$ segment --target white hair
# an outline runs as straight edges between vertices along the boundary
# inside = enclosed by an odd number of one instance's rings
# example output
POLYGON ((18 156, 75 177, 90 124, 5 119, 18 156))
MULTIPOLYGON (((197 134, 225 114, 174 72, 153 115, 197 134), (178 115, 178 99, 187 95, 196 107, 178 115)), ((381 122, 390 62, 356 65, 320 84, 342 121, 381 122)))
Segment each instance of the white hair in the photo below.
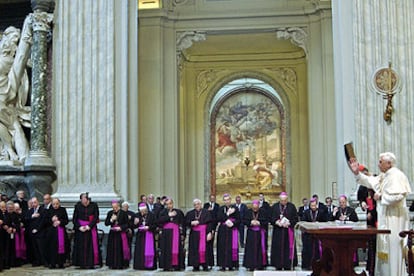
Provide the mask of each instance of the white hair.
POLYGON ((17 192, 16 190, 16 195, 18 195, 25 192, 22 190, 18 190, 17 192))
POLYGON ((201 203, 200 204, 203 202, 199 199, 197 198, 193 200, 193 204, 201 203))
POLYGON ((391 163, 391 165, 394 165, 396 161, 396 157, 393 153, 389 152, 384 152, 379 155, 380 156, 380 160, 381 159, 391 163))
POLYGON ((124 207, 124 206, 128 206, 129 208, 130 204, 126 201, 124 201, 121 206, 124 207))

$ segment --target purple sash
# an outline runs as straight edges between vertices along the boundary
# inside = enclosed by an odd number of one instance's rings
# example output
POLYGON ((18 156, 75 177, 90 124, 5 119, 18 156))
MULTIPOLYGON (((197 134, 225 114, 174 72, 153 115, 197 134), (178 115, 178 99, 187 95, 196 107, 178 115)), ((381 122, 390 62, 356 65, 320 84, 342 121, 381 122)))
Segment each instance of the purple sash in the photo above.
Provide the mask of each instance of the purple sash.
MULTIPOLYGON (((233 227, 232 230, 232 261, 238 261, 238 229, 235 227, 233 227)), ((234 223, 235 219, 234 218, 230 218, 228 219, 234 223)), ((225 222, 222 222, 222 225, 224 225, 227 227, 225 222)))
POLYGON ((289 227, 288 229, 289 245, 290 252, 289 253, 289 259, 292 260, 294 259, 294 232, 293 228, 289 227))
POLYGON ((204 225, 199 225, 192 227, 193 231, 195 231, 199 232, 199 263, 201 264, 205 264, 206 242, 206 235, 207 225, 203 224, 204 225))
POLYGON ((24 259, 25 261, 26 257, 26 245, 24 231, 26 230, 23 228, 21 228, 20 231, 15 233, 15 244, 16 254, 16 258, 24 259))
MULTIPOLYGON (((92 242, 94 257, 94 263, 95 265, 99 265, 99 261, 98 244, 98 237, 96 227, 95 225, 92 229, 91 227, 92 242)), ((87 221, 81 220, 79 218, 78 223, 82 226, 90 225, 88 224, 91 222, 87 221)), ((93 218, 93 216, 89 216, 91 217, 90 220, 94 219, 93 218)))
POLYGON ((58 241, 58 254, 64 254, 65 252, 65 241, 64 234, 65 228, 61 226, 59 226, 57 227, 58 241))
POLYGON ((249 228, 251 229, 251 230, 256 232, 259 231, 260 231, 261 237, 261 242, 262 260, 262 264, 266 266, 267 256, 265 244, 266 240, 265 239, 265 229, 264 229, 259 226, 253 226, 249 228))
POLYGON ((178 265, 179 244, 179 227, 177 224, 169 222, 170 223, 166 223, 163 227, 163 229, 171 229, 173 234, 172 237, 172 265, 174 266, 178 265))
POLYGON ((130 255, 130 251, 128 239, 126 232, 121 232, 121 236, 123 249, 123 254, 124 260, 128 260, 129 261, 131 257, 130 255))
MULTIPOLYGON (((123 258, 125 260, 130 260, 130 252, 128 238, 126 232, 121 232, 120 234, 122 242, 123 258)), ((121 227, 119 226, 113 226, 112 228, 111 226, 111 231, 117 232, 121 231, 121 227)))
POLYGON ((154 264, 155 249, 154 248, 154 236, 152 232, 150 231, 148 231, 142 227, 139 227, 138 230, 141 231, 145 231, 145 245, 144 258, 145 256, 144 266, 147 268, 152 268, 154 264))

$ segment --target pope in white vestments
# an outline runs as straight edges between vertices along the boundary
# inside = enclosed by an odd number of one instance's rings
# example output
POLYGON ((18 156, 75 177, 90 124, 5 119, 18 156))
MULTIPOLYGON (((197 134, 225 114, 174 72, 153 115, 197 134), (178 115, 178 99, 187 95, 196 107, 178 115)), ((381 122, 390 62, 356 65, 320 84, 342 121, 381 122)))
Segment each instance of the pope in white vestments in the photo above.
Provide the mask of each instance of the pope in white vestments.
POLYGON ((378 229, 388 229, 392 232, 388 235, 377 235, 376 275, 387 276, 394 276, 407 275, 405 263, 403 256, 404 239, 399 237, 400 231, 409 230, 409 216, 406 204, 406 196, 411 192, 411 188, 408 179, 404 173, 394 166, 396 159, 392 152, 381 153, 378 166, 381 172, 378 176, 367 176, 359 172, 357 160, 351 160, 349 163, 358 183, 375 191, 374 199, 377 200, 378 224, 378 229))

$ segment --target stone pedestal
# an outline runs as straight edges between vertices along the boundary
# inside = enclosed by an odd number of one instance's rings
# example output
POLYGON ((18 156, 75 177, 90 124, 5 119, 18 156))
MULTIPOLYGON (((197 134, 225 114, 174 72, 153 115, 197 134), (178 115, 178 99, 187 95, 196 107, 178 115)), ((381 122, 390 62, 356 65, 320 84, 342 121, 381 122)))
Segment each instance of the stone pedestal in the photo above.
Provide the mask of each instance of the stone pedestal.
POLYGON ((26 195, 29 197, 33 197, 34 196, 38 197, 40 202, 42 196, 47 193, 52 194, 53 192, 52 184, 56 179, 56 175, 55 171, 53 167, 43 167, 39 166, 28 169, 21 166, 13 166, 5 164, 0 164, 0 192, 8 195, 9 198, 13 198, 17 190, 24 190, 26 195))

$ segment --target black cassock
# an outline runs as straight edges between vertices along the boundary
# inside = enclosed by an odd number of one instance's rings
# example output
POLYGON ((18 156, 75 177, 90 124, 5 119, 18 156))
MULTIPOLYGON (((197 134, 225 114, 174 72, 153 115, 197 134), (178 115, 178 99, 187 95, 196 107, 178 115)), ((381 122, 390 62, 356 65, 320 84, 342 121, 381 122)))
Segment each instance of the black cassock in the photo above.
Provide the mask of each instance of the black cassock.
MULTIPOLYGON (((19 264, 16 257, 16 247, 15 238, 16 234, 15 233, 11 233, 5 232, 5 234, 4 245, 2 245, 2 249, 4 249, 4 266, 8 268, 13 267, 19 266, 19 264)), ((3 226, 7 227, 11 230, 12 229, 16 232, 20 232, 20 221, 18 216, 15 212, 11 213, 6 212, 4 216, 3 226)))
MULTIPOLYGON (((319 240, 313 238, 307 233, 302 233, 302 268, 311 270, 312 265, 313 261, 319 260, 321 256, 321 245, 319 240)), ((310 208, 304 211, 302 218, 302 221, 311 222, 325 222, 328 220, 328 216, 326 212, 319 210, 312 211, 310 208)))
POLYGON ((155 233, 157 226, 156 216, 153 212, 149 212, 144 216, 139 212, 135 214, 135 217, 139 219, 139 223, 133 227, 138 229, 136 234, 135 245, 134 259, 134 263, 133 268, 139 270, 153 270, 157 269, 157 252, 155 244, 155 233), (148 226, 148 229, 143 227, 148 226))
POLYGON ((207 236, 210 232, 213 236, 213 228, 214 222, 209 211, 205 209, 201 209, 199 212, 194 209, 189 211, 186 215, 186 226, 190 228, 189 241, 188 261, 188 265, 197 268, 200 266, 206 268, 209 266, 214 266, 213 244, 214 240, 207 241, 207 236), (191 221, 199 220, 199 225, 195 226, 191 226, 191 221))
POLYGON ((10 268, 5 265, 4 267, 5 262, 5 259, 9 253, 7 250, 6 242, 7 238, 7 232, 2 228, 5 226, 5 222, 7 218, 7 212, 4 212, 0 211, 0 220, 4 222, 1 224, 0 225, 0 271, 4 270, 2 269, 5 268, 10 268))
POLYGON ((223 268, 236 268, 239 266, 238 237, 238 228, 240 224, 240 218, 239 209, 235 206, 231 204, 230 208, 234 208, 236 210, 229 216, 227 216, 227 212, 229 208, 226 206, 221 206, 217 214, 218 231, 217 236, 217 265, 223 268), (229 218, 233 223, 233 227, 228 227, 225 223, 229 218))
POLYGON ((267 236, 268 214, 267 210, 260 208, 256 213, 250 208, 245 215, 244 219, 244 223, 247 227, 247 233, 245 250, 243 262, 243 266, 249 269, 262 269, 267 266, 267 245, 266 247, 267 240, 267 236), (252 220, 258 220, 261 224, 258 226, 251 225, 252 220))
POLYGON ((72 258, 74 266, 79 266, 82 268, 92 268, 95 266, 102 266, 102 259, 96 225, 99 219, 99 211, 98 206, 95 202, 90 202, 86 207, 79 202, 75 206, 73 217, 74 231, 75 229, 74 243, 73 258, 72 258), (84 232, 79 231, 80 226, 90 225, 91 230, 84 232))
POLYGON ((185 237, 185 221, 183 212, 181 210, 173 208, 171 211, 175 211, 176 215, 172 217, 169 216, 169 209, 163 208, 159 214, 158 221, 159 225, 162 229, 159 239, 159 246, 161 250, 159 260, 159 267, 168 270, 175 269, 177 270, 186 268, 185 267, 184 261, 185 257, 183 242, 182 237, 185 237))
POLYGON ((270 222, 273 226, 272 242, 271 251, 271 256, 270 265, 275 267, 278 270, 291 270, 293 260, 293 267, 297 266, 297 256, 294 239, 294 227, 298 221, 297 209, 294 204, 288 202, 284 207, 281 203, 276 203, 272 206, 271 213, 271 220, 270 222), (290 226, 287 228, 278 226, 275 222, 281 218, 284 217, 290 221, 290 226))
POLYGON ((127 232, 129 225, 128 213, 122 210, 116 211, 112 210, 107 213, 105 224, 106 226, 110 226, 107 245, 106 264, 110 269, 121 269, 129 267, 130 255, 130 250, 128 241, 127 232), (112 214, 116 216, 115 221, 111 221, 112 214))
POLYGON ((338 220, 340 219, 341 215, 346 216, 348 221, 356 222, 359 220, 357 215, 354 209, 350 207, 346 206, 348 207, 342 209, 341 207, 338 207, 338 210, 334 217, 333 212, 329 220, 333 221, 338 220))
POLYGON ((47 213, 46 222, 46 240, 48 241, 46 245, 46 256, 51 267, 55 267, 57 265, 62 268, 68 254, 70 251, 70 246, 65 228, 69 221, 66 209, 67 208, 61 207, 57 209, 51 207, 47 213), (60 223, 57 227, 53 226, 53 217, 56 216, 60 223))
POLYGON ((3 271, 4 265, 4 255, 6 254, 4 244, 5 246, 6 233, 7 232, 3 229, 5 217, 5 212, 4 214, 1 210, 0 213, 0 220, 4 222, 1 224, 0 225, 0 272, 3 271))

